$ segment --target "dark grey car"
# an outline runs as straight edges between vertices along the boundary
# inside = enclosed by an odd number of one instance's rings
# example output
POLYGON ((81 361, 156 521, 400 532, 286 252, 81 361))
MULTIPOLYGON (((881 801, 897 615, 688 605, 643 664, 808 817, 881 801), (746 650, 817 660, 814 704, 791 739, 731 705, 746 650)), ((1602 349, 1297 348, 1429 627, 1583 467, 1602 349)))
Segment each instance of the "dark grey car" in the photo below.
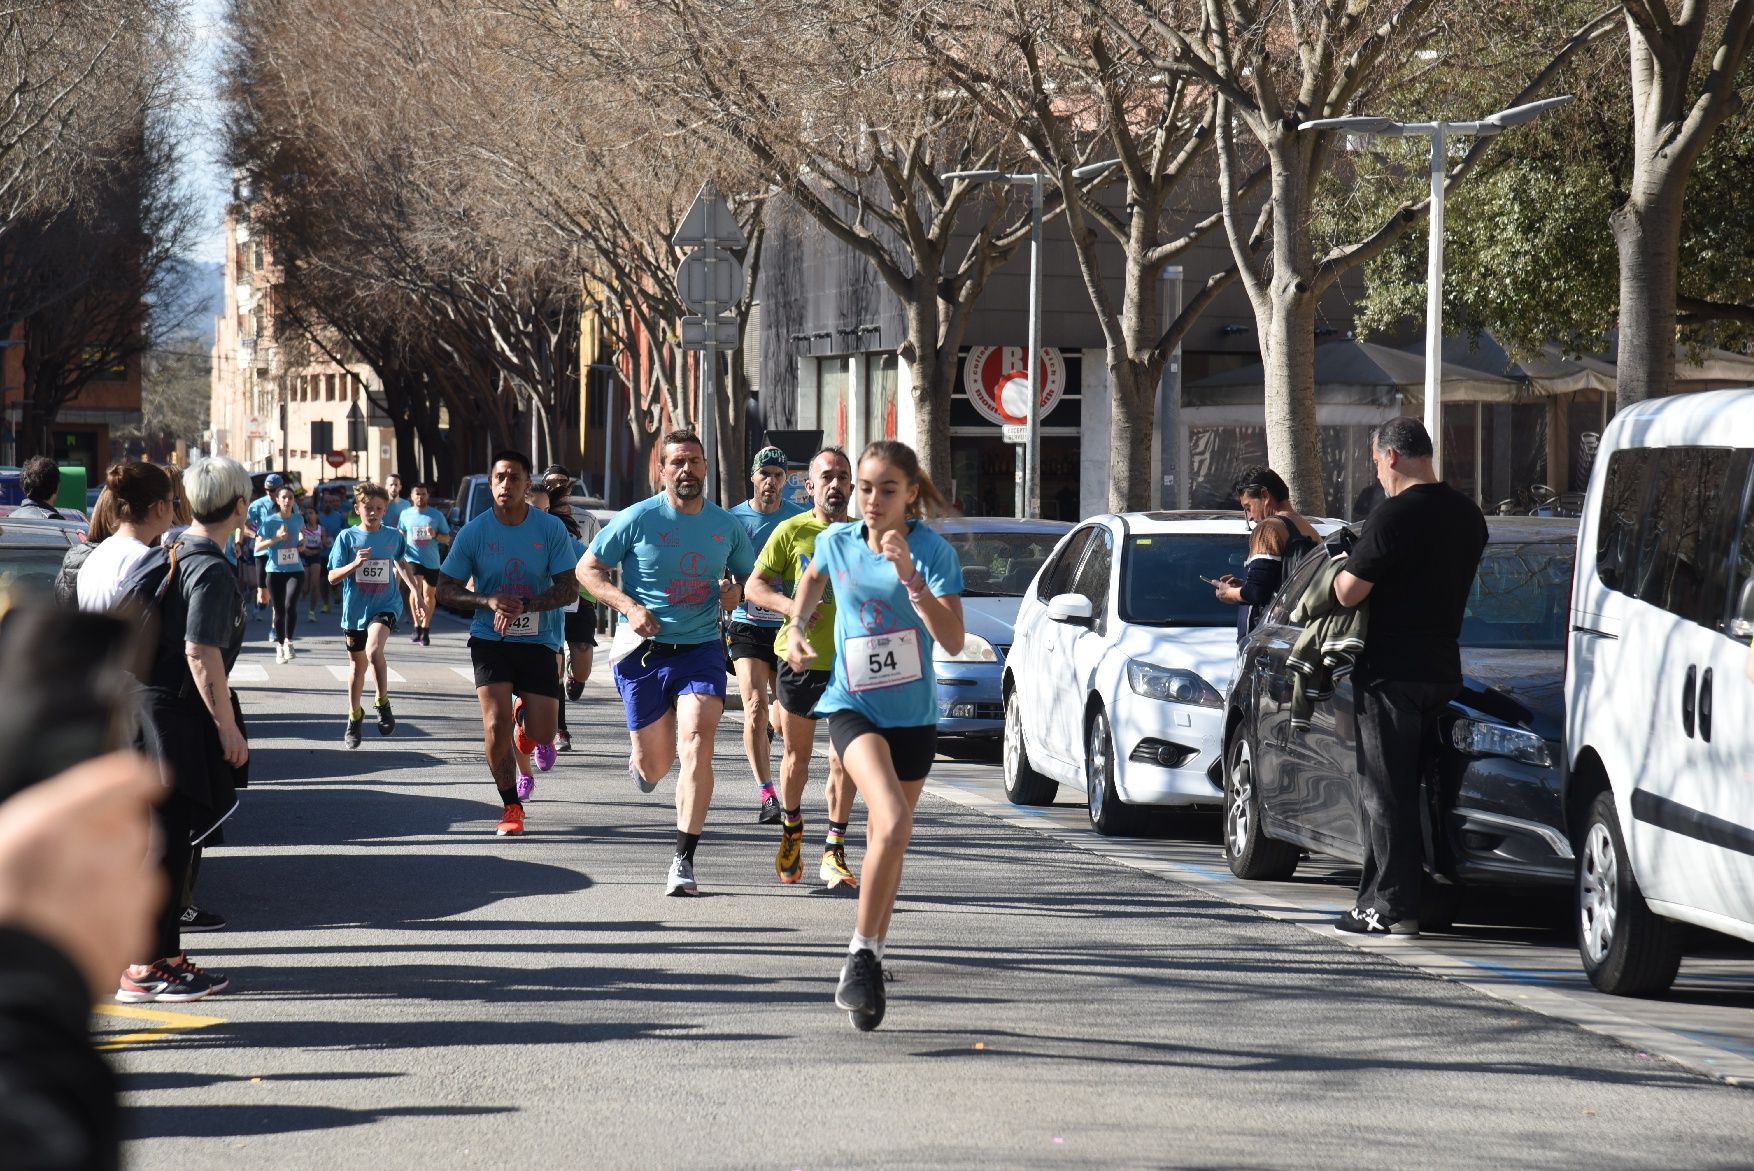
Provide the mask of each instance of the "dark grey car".
MULTIPOLYGON (((1441 878, 1463 885, 1564 885, 1572 878, 1573 856, 1566 834, 1561 789, 1564 650, 1577 521, 1494 516, 1461 634, 1464 690, 1440 719, 1435 743, 1429 746, 1421 806, 1428 868, 1441 878)), ((1290 719, 1291 677, 1285 663, 1299 630, 1288 618, 1321 559, 1312 555, 1293 575, 1244 646, 1230 697, 1225 747, 1225 852, 1232 871, 1242 878, 1288 878, 1305 850, 1355 862, 1363 858, 1363 820, 1356 781, 1354 697, 1349 677, 1338 679, 1331 699, 1316 702, 1308 730, 1293 730, 1290 719)))

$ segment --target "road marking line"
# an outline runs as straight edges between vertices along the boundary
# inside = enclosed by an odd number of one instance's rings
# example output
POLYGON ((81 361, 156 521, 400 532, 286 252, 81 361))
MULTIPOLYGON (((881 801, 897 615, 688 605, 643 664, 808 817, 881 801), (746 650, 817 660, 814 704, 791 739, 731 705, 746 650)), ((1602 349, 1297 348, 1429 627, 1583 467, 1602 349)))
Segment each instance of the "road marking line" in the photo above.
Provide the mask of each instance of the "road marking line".
POLYGON ((230 682, 237 683, 256 683, 267 682, 269 677, 265 667, 259 664, 249 663, 238 663, 231 671, 228 677, 230 682))
POLYGON ((175 1033, 204 1028, 226 1023, 224 1018, 212 1017, 132 1006, 108 1005, 96 1005, 93 1010, 98 1015, 122 1019, 155 1022, 159 1027, 143 1031, 108 1037, 94 1041, 94 1048, 101 1051, 111 1051, 135 1044, 162 1039, 175 1033))
MULTIPOLYGON (((348 682, 350 678, 351 666, 344 666, 331 664, 326 668, 338 682, 348 682)), ((402 684, 407 682, 406 678, 394 668, 389 668, 387 672, 387 680, 392 683, 402 684)), ((372 675, 368 670, 368 681, 372 675)))

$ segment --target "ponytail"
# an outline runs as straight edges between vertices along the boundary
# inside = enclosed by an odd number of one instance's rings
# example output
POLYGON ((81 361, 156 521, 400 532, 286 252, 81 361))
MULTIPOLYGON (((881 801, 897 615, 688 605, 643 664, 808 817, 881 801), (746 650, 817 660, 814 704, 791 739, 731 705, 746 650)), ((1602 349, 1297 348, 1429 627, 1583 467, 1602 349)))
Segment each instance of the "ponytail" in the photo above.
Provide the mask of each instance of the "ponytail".
POLYGON ((907 514, 910 519, 932 519, 952 515, 955 511, 922 468, 914 450, 905 444, 895 440, 880 440, 869 443, 859 457, 859 465, 867 459, 875 458, 900 470, 917 492, 914 501, 908 505, 907 514))

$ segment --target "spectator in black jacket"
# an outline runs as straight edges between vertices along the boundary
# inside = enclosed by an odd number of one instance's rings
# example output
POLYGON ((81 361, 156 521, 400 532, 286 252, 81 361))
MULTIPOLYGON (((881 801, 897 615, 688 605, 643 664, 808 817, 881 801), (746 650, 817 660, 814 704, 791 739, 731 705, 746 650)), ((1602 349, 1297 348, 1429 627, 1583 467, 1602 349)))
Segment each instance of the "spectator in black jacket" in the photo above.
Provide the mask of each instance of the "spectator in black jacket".
POLYGON ((91 1046, 88 1030, 91 1004, 113 992, 115 973, 145 945, 166 887, 154 860, 149 805, 161 791, 157 773, 144 758, 124 752, 83 764, 0 803, 0 1159, 10 1171, 115 1168, 119 1163, 118 1105, 113 1074, 91 1046))
POLYGON ((67 519, 52 505, 60 486, 59 468, 51 457, 37 456, 26 461, 21 470, 21 489, 26 501, 13 510, 12 516, 23 519, 67 519))
POLYGON ((1276 472, 1262 464, 1246 467, 1234 482, 1232 494, 1253 525, 1242 579, 1226 574, 1216 587, 1218 600, 1241 607, 1238 616, 1238 640, 1243 640, 1258 623, 1260 614, 1301 556, 1320 543, 1320 537, 1313 525, 1290 505, 1288 486, 1276 472))

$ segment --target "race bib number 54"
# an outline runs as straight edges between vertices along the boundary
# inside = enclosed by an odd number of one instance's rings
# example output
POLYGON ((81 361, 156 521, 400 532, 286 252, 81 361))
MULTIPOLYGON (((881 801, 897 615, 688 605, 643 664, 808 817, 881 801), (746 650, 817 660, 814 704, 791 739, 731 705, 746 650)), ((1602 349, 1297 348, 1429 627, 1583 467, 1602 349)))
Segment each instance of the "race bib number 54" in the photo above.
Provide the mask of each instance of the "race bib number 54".
POLYGON ((843 655, 847 668, 849 689, 855 693, 882 689, 919 681, 923 676, 918 631, 904 630, 885 634, 850 638, 843 645, 843 655))

